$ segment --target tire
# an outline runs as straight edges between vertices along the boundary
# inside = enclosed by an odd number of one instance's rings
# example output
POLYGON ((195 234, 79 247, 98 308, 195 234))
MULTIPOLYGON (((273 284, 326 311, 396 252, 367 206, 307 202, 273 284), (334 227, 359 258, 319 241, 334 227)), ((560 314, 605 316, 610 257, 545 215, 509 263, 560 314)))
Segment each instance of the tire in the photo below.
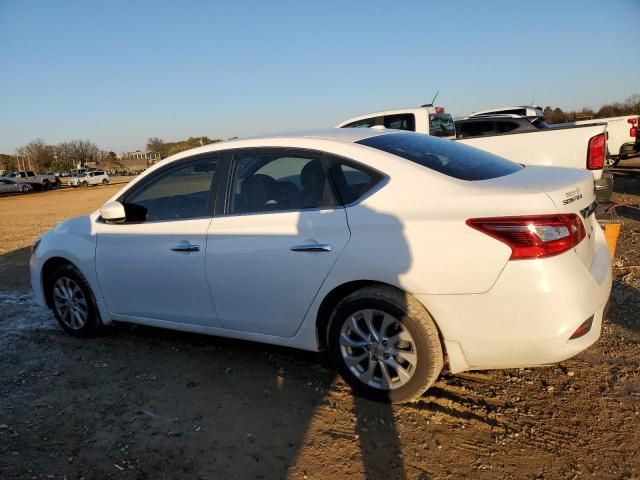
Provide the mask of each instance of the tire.
POLYGON ((94 296, 86 280, 74 266, 68 264, 57 267, 46 280, 47 297, 51 299, 51 307, 58 323, 64 331, 73 336, 88 337, 102 332, 105 328, 101 321, 94 296), (74 303, 69 303, 70 298, 74 303))
POLYGON ((50 190, 51 186, 50 182, 46 181, 43 181, 42 186, 43 190, 47 191, 50 190))
POLYGON ((619 156, 613 157, 607 156, 605 160, 605 166, 608 167, 616 167, 622 159, 621 156, 619 156))
POLYGON ((327 336, 327 342, 330 359, 340 374, 356 393, 373 400, 384 402, 401 403, 415 401, 435 382, 443 367, 443 353, 438 331, 429 313, 416 299, 394 288, 378 286, 364 288, 349 295, 338 304, 331 315, 327 336), (379 334, 385 324, 382 338, 379 334))
POLYGON ((87 188, 89 186, 88 182, 84 181, 82 182, 81 182, 80 186, 83 188, 87 188))
POLYGON ((20 190, 21 193, 25 194, 29 192, 29 187, 28 189, 27 185, 21 185, 20 190))
POLYGON ((108 184, 108 180, 107 179, 103 179, 101 183, 102 183, 103 186, 106 186, 108 184))

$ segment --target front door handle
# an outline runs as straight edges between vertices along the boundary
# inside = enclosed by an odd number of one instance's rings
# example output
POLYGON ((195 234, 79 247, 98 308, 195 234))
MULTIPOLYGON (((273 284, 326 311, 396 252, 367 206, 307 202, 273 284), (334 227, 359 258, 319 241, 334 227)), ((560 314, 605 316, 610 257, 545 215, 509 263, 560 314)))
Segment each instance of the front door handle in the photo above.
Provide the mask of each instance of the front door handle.
POLYGON ((304 244, 300 245, 291 246, 289 250, 299 252, 297 251, 318 252, 329 252, 333 249, 330 244, 304 244))
POLYGON ((200 250, 200 246, 186 242, 185 243, 181 243, 171 248, 172 251, 179 252, 197 252, 200 250))

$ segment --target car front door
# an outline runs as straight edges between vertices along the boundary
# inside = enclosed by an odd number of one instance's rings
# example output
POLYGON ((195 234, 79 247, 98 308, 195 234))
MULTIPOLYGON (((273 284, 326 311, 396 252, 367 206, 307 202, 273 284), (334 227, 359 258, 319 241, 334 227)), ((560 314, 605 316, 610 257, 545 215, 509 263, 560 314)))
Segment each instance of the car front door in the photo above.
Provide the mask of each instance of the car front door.
POLYGON ((233 152, 233 161, 224 215, 215 217, 209 226, 206 261, 206 269, 221 326, 227 329, 287 337, 295 334, 315 296, 349 239, 345 210, 337 203, 321 154, 304 150, 276 149, 246 149, 233 152))
POLYGON ((215 197, 222 164, 215 156, 203 156, 172 163, 156 172, 124 194, 120 201, 125 205, 126 222, 109 224, 97 220, 96 269, 101 290, 110 311, 117 316, 210 326, 217 326, 215 310, 206 279, 205 266, 206 236, 214 209, 215 197))

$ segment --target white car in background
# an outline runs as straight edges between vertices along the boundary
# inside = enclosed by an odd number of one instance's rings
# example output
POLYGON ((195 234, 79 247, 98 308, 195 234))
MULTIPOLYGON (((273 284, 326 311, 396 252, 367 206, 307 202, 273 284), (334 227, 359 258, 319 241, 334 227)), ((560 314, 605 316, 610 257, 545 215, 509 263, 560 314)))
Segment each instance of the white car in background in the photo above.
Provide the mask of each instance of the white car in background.
POLYGON ((595 221, 593 179, 589 171, 548 167, 526 167, 459 143, 409 132, 368 129, 334 129, 217 143, 180 153, 149 168, 93 214, 65 221, 35 242, 30 263, 32 288, 38 302, 51 308, 62 328, 72 335, 88 336, 117 321, 237 338, 316 351, 327 349, 338 371, 357 392, 382 401, 402 402, 416 399, 436 380, 446 360, 451 371, 544 365, 574 356, 597 341, 612 282, 609 253, 602 230, 595 221))
POLYGON ((86 171, 78 175, 79 176, 70 177, 67 183, 69 186, 80 187, 87 187, 93 185, 106 185, 109 183, 110 179, 109 175, 104 171, 98 170, 93 171, 86 171))

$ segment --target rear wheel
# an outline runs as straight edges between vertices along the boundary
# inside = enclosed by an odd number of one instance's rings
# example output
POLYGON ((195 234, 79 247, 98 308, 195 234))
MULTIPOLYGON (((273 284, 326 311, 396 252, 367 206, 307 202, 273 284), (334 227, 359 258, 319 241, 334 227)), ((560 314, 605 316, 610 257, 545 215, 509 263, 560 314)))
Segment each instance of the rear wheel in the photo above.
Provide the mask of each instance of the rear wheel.
POLYGON ((44 180, 42 184, 42 188, 46 191, 50 190, 51 186, 50 182, 46 180, 44 180))
POLYGON ((102 183, 103 186, 106 186, 108 184, 108 180, 107 179, 103 179, 101 183, 102 183))
POLYGON ((50 296, 53 312, 60 326, 69 334, 79 336, 92 336, 104 328, 102 324, 93 294, 87 282, 77 269, 71 265, 63 265, 56 268, 47 280, 48 295, 50 296))
POLYGON ((338 371, 357 393, 378 401, 400 403, 416 400, 435 382, 443 366, 443 354, 437 329, 429 314, 416 299, 398 290, 388 287, 367 287, 348 296, 338 304, 331 317, 328 333, 329 354, 338 371))
POLYGON ((617 166, 621 159, 621 156, 611 157, 612 156, 607 156, 605 160, 605 166, 609 167, 613 167, 617 166))

